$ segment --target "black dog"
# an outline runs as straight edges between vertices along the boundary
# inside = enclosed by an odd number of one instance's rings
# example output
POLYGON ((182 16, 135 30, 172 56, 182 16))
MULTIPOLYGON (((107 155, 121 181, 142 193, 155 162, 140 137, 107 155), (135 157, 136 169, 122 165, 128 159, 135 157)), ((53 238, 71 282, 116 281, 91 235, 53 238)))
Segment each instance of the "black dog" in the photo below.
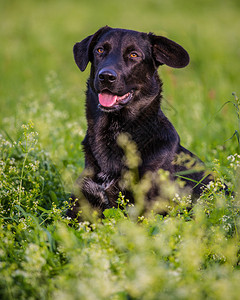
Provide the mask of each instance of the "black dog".
MULTIPOLYGON (((120 190, 129 200, 134 201, 132 194, 127 189, 121 188, 119 183, 123 172, 126 167, 123 161, 124 153, 116 141, 120 133, 127 133, 136 144, 141 157, 141 163, 138 169, 140 179, 148 170, 153 174, 162 169, 169 171, 171 179, 176 179, 176 174, 188 169, 186 162, 191 157, 201 163, 193 154, 181 146, 179 137, 173 126, 163 113, 160 107, 161 97, 161 88, 162 84, 157 71, 159 66, 165 64, 171 67, 178 68, 185 67, 189 62, 189 55, 180 45, 164 37, 128 30, 111 28, 107 26, 100 29, 94 34, 75 45, 73 50, 75 61, 81 71, 85 70, 89 62, 91 62, 91 73, 88 83, 86 109, 88 128, 83 144, 85 155, 85 169, 90 170, 90 174, 83 173, 79 181, 79 192, 74 193, 72 206, 67 215, 75 218, 83 195, 89 201, 91 205, 102 210, 115 206, 120 190), (185 162, 177 162, 182 153, 186 156, 185 162)), ((209 181, 209 178, 204 178, 204 172, 200 170, 184 175, 186 186, 192 189, 193 194, 199 195, 201 191, 201 186, 209 181)), ((153 184, 146 197, 149 202, 161 194, 161 188, 153 184)))

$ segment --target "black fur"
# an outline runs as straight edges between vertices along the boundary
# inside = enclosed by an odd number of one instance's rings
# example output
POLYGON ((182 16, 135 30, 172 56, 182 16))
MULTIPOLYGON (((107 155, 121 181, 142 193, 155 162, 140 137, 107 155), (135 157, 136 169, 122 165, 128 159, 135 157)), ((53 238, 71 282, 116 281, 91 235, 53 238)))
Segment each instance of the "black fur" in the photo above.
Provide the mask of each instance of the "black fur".
MULTIPOLYGON (((125 166, 123 160, 123 151, 116 142, 120 133, 128 133, 136 144, 141 157, 142 162, 139 167, 139 177, 141 178, 147 171, 156 172, 160 169, 169 170, 172 179, 176 178, 176 173, 188 169, 184 163, 179 164, 175 163, 177 156, 183 153, 202 163, 193 154, 181 146, 179 137, 175 129, 166 117, 160 108, 162 84, 157 71, 158 66, 165 64, 171 67, 178 68, 185 67, 189 62, 188 53, 178 44, 164 37, 128 30, 111 28, 107 26, 100 29, 95 33, 74 46, 74 55, 75 61, 81 71, 84 71, 89 61, 91 64, 91 72, 87 89, 86 112, 88 127, 83 144, 85 156, 85 170, 79 179, 79 190, 74 193, 73 200, 79 198, 68 212, 68 216, 75 217, 79 208, 82 196, 93 206, 102 210, 116 205, 116 200, 120 191, 133 201, 132 194, 127 190, 121 190, 119 182, 125 166), (106 101, 113 101, 113 95, 118 95, 118 101, 110 104, 106 101), (102 106, 99 102, 101 92, 105 98, 102 106), (110 95, 108 100, 105 95, 110 95)), ((161 187, 157 187, 153 185, 147 195, 147 201, 154 200, 160 193, 161 187)), ((186 180, 186 186, 193 189, 193 194, 199 195, 201 191, 201 184, 197 184, 191 180, 186 180)), ((184 176, 199 182, 204 176, 204 171, 198 171, 184 176)), ((206 178, 200 183, 206 183, 210 180, 206 178)))

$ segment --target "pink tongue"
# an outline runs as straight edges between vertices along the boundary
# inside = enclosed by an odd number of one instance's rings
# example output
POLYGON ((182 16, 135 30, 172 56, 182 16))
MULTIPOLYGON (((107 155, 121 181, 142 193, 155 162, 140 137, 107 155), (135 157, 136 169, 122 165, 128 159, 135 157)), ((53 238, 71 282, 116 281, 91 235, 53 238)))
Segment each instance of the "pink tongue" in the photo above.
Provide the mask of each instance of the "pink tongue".
POLYGON ((117 101, 117 96, 110 93, 101 93, 98 95, 99 101, 99 102, 102 106, 106 107, 110 107, 114 105, 117 101))

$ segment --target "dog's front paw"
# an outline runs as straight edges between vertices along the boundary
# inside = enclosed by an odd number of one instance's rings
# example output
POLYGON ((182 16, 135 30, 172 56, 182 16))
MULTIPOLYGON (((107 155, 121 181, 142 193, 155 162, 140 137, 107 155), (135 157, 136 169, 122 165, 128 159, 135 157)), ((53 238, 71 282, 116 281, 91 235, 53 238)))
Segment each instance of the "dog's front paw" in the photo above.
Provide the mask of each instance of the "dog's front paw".
POLYGON ((106 192, 104 190, 100 193, 99 197, 100 195, 100 200, 102 208, 105 209, 110 208, 110 203, 107 196, 106 192))
POLYGON ((110 207, 110 203, 108 199, 107 194, 105 191, 105 190, 104 186, 97 183, 90 178, 89 177, 85 177, 82 183, 82 185, 81 189, 84 196, 92 205, 96 207, 100 207, 103 209, 108 208, 110 207))

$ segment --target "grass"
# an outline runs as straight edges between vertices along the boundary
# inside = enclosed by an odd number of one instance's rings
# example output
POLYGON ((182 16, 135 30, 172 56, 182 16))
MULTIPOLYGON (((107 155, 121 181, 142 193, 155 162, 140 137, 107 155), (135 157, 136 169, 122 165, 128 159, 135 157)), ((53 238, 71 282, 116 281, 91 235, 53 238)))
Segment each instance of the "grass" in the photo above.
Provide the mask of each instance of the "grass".
MULTIPOLYGON (((2 0, 0 4, 1 43, 0 52, 1 103, 0 120, 0 291, 1 299, 229 299, 238 299, 240 274, 239 267, 239 188, 240 184, 239 119, 239 52, 238 39, 240 26, 239 15, 240 8, 239 1, 203 0, 191 3, 185 0, 155 1, 95 1, 59 0, 41 1, 27 0, 23 2, 2 0), (73 44, 107 24, 111 26, 128 28, 165 35, 184 46, 190 54, 191 64, 181 71, 162 66, 159 72, 164 84, 163 109, 180 134, 183 145, 198 155, 216 175, 216 181, 208 186, 193 209, 189 209, 191 198, 174 195, 169 204, 169 214, 164 217, 151 211, 142 216, 138 206, 129 206, 127 200, 119 196, 119 208, 104 211, 105 219, 101 220, 94 213, 90 216, 91 222, 74 223, 64 217, 68 204, 68 198, 77 177, 85 166, 81 145, 86 129, 86 122, 84 114, 84 91, 89 68, 82 74, 74 64, 72 53, 73 44), (225 195, 222 190, 223 183, 229 185, 230 195, 225 195)), ((126 150, 130 149, 128 164, 135 164, 131 157, 132 144, 126 144, 126 150)), ((141 199, 140 186, 135 183, 136 200, 141 199)))

